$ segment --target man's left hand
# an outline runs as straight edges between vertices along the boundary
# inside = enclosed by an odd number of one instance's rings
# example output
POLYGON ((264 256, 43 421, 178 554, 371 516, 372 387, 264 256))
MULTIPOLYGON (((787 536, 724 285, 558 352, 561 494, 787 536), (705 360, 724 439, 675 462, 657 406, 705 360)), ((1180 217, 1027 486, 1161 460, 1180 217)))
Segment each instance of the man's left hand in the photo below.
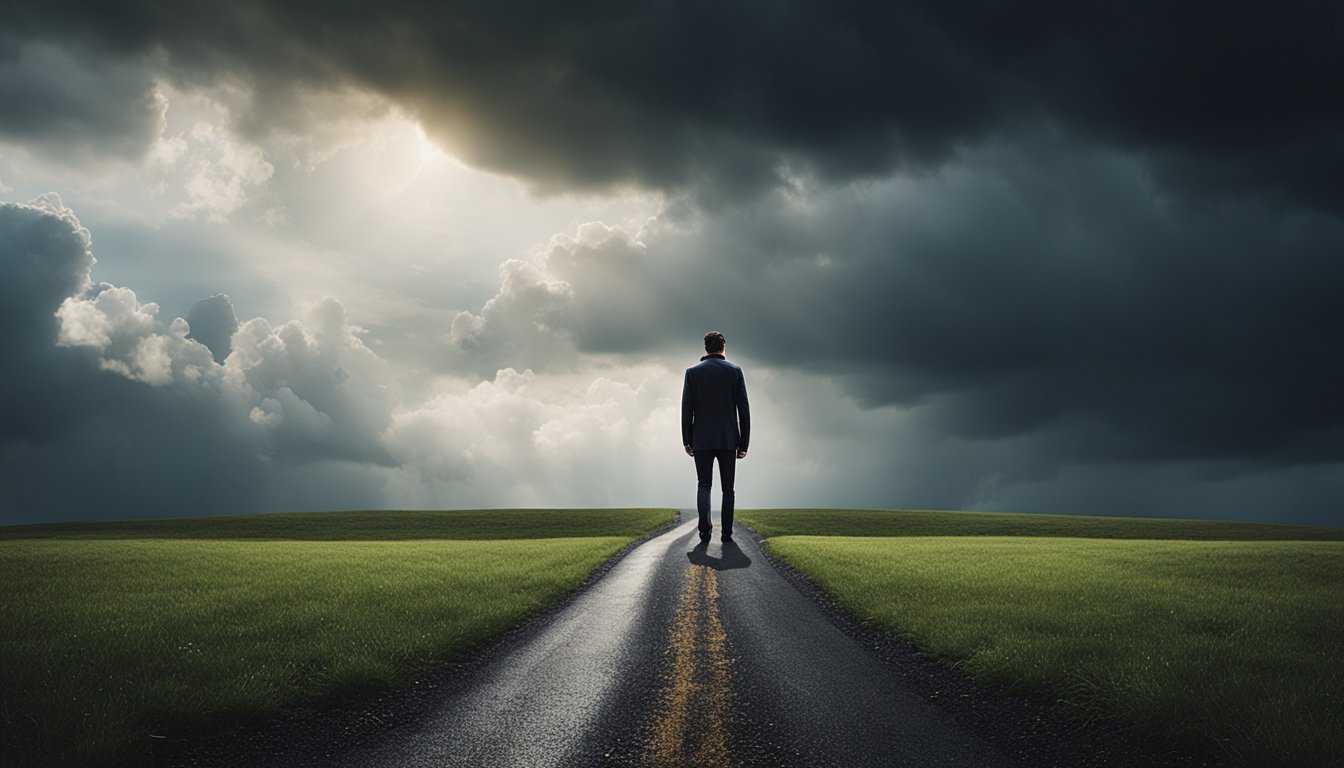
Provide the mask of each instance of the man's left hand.
POLYGON ((737 458, 742 459, 746 458, 747 454, 747 450, 737 450, 737 458))

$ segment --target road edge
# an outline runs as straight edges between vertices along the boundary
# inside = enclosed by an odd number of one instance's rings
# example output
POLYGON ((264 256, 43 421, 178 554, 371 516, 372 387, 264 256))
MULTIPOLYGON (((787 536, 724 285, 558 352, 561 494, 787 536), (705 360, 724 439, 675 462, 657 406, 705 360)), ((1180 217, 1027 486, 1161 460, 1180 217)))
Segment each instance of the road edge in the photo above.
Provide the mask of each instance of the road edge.
POLYGON ((248 764, 248 756, 259 758, 282 749, 281 743, 298 738, 332 748, 358 743, 416 723, 425 710, 425 701, 451 693, 468 682, 472 673, 540 631, 589 590, 638 547, 676 528, 683 521, 681 509, 667 508, 675 514, 664 525, 635 540, 595 567, 579 585, 534 615, 464 651, 462 656, 432 667, 401 684, 385 688, 352 690, 315 700, 306 709, 286 714, 241 719, 229 722, 198 722, 199 732, 187 732, 152 744, 151 765, 169 767, 222 768, 248 764))
POLYGON ((819 583, 774 555, 767 542, 753 527, 738 523, 755 537, 767 562, 791 585, 816 605, 826 619, 894 672, 914 693, 944 711, 1014 761, 1033 766, 1093 766, 1100 768, 1212 768, 1219 763, 1211 746, 1197 739, 1172 739, 1143 733, 1116 719, 1084 719, 1081 712, 1058 702, 1050 702, 1037 695, 1017 693, 977 682, 952 663, 924 651, 908 641, 880 631, 840 606, 819 583))

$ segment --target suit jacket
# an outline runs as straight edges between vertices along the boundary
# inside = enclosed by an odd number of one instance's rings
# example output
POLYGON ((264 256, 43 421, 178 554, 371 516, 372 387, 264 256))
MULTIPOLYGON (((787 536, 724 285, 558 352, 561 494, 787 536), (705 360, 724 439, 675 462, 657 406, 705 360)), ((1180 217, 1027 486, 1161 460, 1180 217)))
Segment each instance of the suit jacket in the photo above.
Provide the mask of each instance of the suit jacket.
POLYGON ((691 445, 693 450, 747 450, 750 436, 750 413, 743 372, 740 367, 727 361, 721 354, 703 356, 699 364, 686 370, 682 398, 682 445, 691 445))

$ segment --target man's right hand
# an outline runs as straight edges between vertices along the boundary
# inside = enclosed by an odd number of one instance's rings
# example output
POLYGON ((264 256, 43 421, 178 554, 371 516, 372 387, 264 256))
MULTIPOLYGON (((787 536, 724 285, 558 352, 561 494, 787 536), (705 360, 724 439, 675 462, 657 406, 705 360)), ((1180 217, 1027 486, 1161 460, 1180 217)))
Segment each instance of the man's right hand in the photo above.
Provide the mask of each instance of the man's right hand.
POLYGON ((689 444, 684 445, 684 449, 687 455, 693 457, 694 453, 691 445, 689 444))

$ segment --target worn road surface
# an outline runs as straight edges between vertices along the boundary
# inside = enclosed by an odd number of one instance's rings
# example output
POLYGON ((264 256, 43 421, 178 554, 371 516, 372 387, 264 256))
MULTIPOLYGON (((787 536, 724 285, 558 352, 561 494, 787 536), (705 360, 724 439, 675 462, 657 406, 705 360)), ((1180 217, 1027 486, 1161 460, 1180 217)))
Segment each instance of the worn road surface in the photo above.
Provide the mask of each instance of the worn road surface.
POLYGON ((400 715, 379 715, 381 705, 324 718, 258 739, 181 756, 186 764, 391 767, 396 766, 507 766, 674 765, 925 766, 989 768, 1023 764, 1023 755, 1008 756, 947 711, 911 689, 890 665, 827 619, 822 610, 767 561, 749 531, 738 528, 736 545, 714 541, 700 547, 692 511, 675 528, 634 548, 592 586, 547 619, 508 639, 481 664, 459 672, 452 683, 387 707, 400 715))

